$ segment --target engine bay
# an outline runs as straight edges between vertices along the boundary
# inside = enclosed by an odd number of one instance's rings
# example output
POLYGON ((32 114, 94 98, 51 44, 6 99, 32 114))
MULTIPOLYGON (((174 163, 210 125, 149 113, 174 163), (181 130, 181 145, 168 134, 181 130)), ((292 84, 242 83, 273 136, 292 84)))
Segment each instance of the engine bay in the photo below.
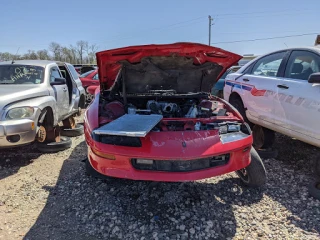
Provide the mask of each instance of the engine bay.
POLYGON ((179 95, 175 94, 162 96, 164 94, 158 95, 153 94, 139 95, 127 95, 126 100, 127 104, 124 103, 123 99, 119 96, 112 97, 109 101, 107 96, 104 101, 100 101, 100 126, 118 118, 126 114, 149 115, 162 115, 162 119, 151 131, 174 131, 197 130, 203 130, 218 129, 220 124, 229 120, 234 116, 231 111, 228 111, 228 108, 222 101, 207 94, 189 94, 179 95))

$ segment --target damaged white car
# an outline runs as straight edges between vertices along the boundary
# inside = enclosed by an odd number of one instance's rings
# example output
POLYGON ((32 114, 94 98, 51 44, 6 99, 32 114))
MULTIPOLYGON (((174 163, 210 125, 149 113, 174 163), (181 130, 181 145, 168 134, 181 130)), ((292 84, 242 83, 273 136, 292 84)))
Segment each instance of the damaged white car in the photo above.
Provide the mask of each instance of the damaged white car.
POLYGON ((64 135, 72 136, 83 133, 83 126, 75 124, 73 117, 80 113, 80 109, 85 107, 85 92, 77 73, 71 64, 59 62, 38 60, 21 60, 0 63, 0 148, 14 147, 30 143, 36 140, 38 143, 38 150, 45 152, 52 152, 62 150, 71 146, 71 140, 66 137, 60 137, 60 129, 58 124, 62 121, 65 128, 64 135))

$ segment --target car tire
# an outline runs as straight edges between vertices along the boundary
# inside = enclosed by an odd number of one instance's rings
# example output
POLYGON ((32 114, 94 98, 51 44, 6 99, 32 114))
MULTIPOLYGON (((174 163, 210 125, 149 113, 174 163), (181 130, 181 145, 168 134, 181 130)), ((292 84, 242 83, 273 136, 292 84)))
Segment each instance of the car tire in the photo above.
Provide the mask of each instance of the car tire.
POLYGON ((236 171, 237 174, 240 178, 243 183, 244 184, 249 187, 259 187, 263 186, 266 182, 267 177, 266 176, 266 171, 263 163, 261 159, 255 149, 252 147, 250 151, 251 158, 251 162, 250 163, 247 167, 240 170, 236 171))
POLYGON ((234 97, 230 98, 230 103, 233 107, 237 109, 243 118, 245 122, 247 122, 252 129, 253 124, 249 121, 246 115, 246 111, 243 104, 242 99, 241 101, 240 97, 234 97))
POLYGON ((276 158, 278 155, 278 150, 276 149, 269 148, 267 149, 262 149, 256 150, 259 155, 262 159, 267 159, 276 158))
POLYGON ((315 153, 314 160, 314 167, 315 165, 314 173, 320 177, 320 153, 316 154, 315 153))
POLYGON ((108 180, 112 179, 112 177, 107 176, 100 173, 95 170, 90 163, 88 159, 88 157, 85 161, 85 167, 86 173, 87 175, 92 177, 101 179, 108 180))
POLYGON ((72 143, 72 141, 70 138, 66 137, 60 137, 60 142, 39 143, 37 143, 37 148, 40 152, 47 153, 53 153, 65 150, 71 147, 72 143))
POLYGON ((316 181, 309 185, 309 194, 313 197, 319 200, 320 200, 320 181, 316 181))
POLYGON ((81 135, 84 134, 84 126, 80 124, 76 124, 75 128, 71 129, 73 128, 63 128, 62 126, 60 133, 63 136, 72 137, 76 137, 81 135))
POLYGON ((253 146, 257 149, 266 149, 271 148, 275 140, 275 132, 271 130, 256 124, 252 126, 253 142, 253 146))

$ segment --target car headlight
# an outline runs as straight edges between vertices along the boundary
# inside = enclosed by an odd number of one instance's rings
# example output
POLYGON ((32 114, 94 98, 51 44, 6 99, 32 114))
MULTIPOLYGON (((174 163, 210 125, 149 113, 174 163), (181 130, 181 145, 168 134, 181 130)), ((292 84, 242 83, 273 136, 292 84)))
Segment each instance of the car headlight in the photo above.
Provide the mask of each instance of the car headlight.
POLYGON ((18 108, 14 108, 8 111, 6 115, 6 119, 17 119, 28 118, 32 116, 34 112, 34 108, 32 107, 20 107, 18 108))

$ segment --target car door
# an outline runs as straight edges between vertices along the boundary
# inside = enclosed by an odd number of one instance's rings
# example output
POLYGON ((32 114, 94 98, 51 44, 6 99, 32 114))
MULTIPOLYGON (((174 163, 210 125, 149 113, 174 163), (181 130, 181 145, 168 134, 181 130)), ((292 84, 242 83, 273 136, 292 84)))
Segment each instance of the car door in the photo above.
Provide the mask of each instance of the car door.
MULTIPOLYGON (((64 85, 52 85, 52 89, 53 88, 57 106, 57 112, 59 120, 63 118, 68 112, 69 102, 69 96, 68 89, 66 84, 62 84, 64 85)), ((50 69, 50 83, 51 83, 55 81, 55 78, 62 78, 61 74, 58 68, 58 67, 55 66, 50 69)))
POLYGON ((275 114, 275 108, 277 105, 274 101, 274 96, 276 92, 276 87, 279 81, 279 71, 283 64, 283 60, 287 52, 288 51, 283 51, 279 52, 276 52, 260 58, 249 67, 242 76, 237 79, 238 85, 234 86, 240 88, 240 94, 242 99, 244 103, 245 108, 247 109, 246 114, 249 120, 256 124, 260 124, 269 128, 273 128, 273 124, 277 121, 277 117, 275 114))
POLYGON ((309 142, 316 141, 320 144, 320 130, 319 126, 320 112, 320 84, 313 84, 308 82, 309 76, 313 73, 320 72, 320 54, 306 50, 293 50, 291 53, 286 65, 284 77, 279 85, 278 83, 278 98, 281 105, 278 114, 283 116, 282 125, 285 131, 288 131, 288 134, 301 140, 309 142))

